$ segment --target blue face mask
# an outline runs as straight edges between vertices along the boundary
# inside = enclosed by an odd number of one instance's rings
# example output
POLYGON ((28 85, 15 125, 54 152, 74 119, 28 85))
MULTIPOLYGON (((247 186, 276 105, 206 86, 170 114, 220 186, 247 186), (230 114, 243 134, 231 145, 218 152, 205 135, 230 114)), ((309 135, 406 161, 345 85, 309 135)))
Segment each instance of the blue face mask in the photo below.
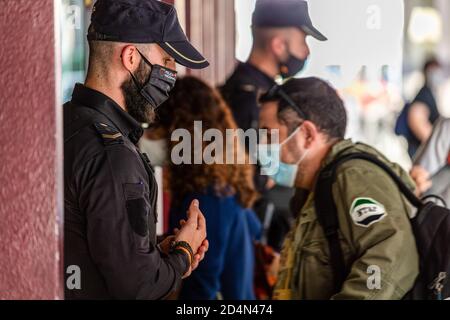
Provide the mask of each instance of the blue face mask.
POLYGON ((294 187, 298 171, 298 168, 308 154, 309 150, 304 153, 299 161, 295 164, 288 164, 281 161, 281 147, 285 144, 300 130, 298 129, 281 144, 262 144, 258 145, 258 161, 261 166, 261 173, 270 177, 278 185, 291 188, 294 187))

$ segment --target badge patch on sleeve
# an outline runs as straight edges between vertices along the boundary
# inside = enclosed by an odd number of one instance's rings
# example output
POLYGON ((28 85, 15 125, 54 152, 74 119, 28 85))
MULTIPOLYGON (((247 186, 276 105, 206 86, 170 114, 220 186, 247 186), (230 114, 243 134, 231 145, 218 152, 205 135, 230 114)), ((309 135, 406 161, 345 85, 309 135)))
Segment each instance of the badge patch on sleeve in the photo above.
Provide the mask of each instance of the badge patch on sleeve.
POLYGON ((362 227, 368 227, 373 224, 378 222, 384 218, 387 214, 384 206, 378 202, 370 198, 356 198, 353 203, 350 210, 350 214, 355 224, 362 227))

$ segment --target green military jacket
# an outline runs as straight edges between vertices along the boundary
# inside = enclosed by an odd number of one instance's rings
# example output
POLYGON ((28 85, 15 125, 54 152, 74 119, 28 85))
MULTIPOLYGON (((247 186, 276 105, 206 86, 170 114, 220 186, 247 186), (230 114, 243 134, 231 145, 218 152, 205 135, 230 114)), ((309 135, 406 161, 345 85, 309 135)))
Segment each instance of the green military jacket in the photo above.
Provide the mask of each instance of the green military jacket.
MULTIPOLYGON (((387 173, 375 165, 363 160, 355 159, 343 164, 338 168, 336 181, 333 185, 333 196, 337 208, 340 226, 340 240, 345 262, 350 272, 340 292, 334 293, 332 268, 329 263, 329 250, 327 240, 316 216, 314 205, 314 193, 310 192, 305 201, 300 204, 296 222, 285 240, 282 252, 278 279, 274 292, 274 299, 288 300, 309 299, 315 300, 336 299, 377 299, 381 300, 400 299, 411 289, 418 274, 419 258, 409 218, 411 209, 409 205, 387 173)), ((354 144, 349 139, 338 143, 334 146, 322 165, 327 165, 339 154, 362 152, 374 154, 384 161, 413 189, 414 184, 406 173, 398 165, 391 163, 377 151, 365 144, 354 144)))

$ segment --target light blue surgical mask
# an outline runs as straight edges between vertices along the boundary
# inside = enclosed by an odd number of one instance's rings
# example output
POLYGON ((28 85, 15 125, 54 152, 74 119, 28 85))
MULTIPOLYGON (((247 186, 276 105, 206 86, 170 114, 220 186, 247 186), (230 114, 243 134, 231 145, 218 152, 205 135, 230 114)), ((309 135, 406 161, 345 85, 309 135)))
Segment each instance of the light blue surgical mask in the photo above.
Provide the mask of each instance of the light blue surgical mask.
POLYGON ((310 150, 306 150, 299 161, 295 164, 288 164, 281 161, 281 147, 289 141, 298 132, 299 128, 281 144, 262 144, 258 145, 258 161, 261 167, 261 173, 270 177, 278 185, 291 188, 294 187, 298 171, 299 166, 304 160, 310 150))

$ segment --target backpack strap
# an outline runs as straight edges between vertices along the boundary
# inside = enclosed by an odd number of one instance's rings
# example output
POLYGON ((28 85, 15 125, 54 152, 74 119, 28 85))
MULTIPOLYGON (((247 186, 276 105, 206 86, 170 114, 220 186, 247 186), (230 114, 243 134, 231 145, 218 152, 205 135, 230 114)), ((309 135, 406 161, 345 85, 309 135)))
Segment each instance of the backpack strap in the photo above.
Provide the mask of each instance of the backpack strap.
POLYGON ((337 168, 342 164, 348 161, 358 159, 370 162, 376 165, 385 171, 393 180, 410 203, 416 207, 421 208, 423 204, 392 169, 382 161, 373 155, 366 153, 353 153, 339 157, 325 167, 319 174, 315 190, 315 207, 318 220, 323 229, 328 242, 330 254, 330 264, 333 270, 334 282, 334 287, 335 293, 339 292, 348 274, 339 240, 339 223, 337 211, 332 192, 332 186, 336 178, 337 168))

